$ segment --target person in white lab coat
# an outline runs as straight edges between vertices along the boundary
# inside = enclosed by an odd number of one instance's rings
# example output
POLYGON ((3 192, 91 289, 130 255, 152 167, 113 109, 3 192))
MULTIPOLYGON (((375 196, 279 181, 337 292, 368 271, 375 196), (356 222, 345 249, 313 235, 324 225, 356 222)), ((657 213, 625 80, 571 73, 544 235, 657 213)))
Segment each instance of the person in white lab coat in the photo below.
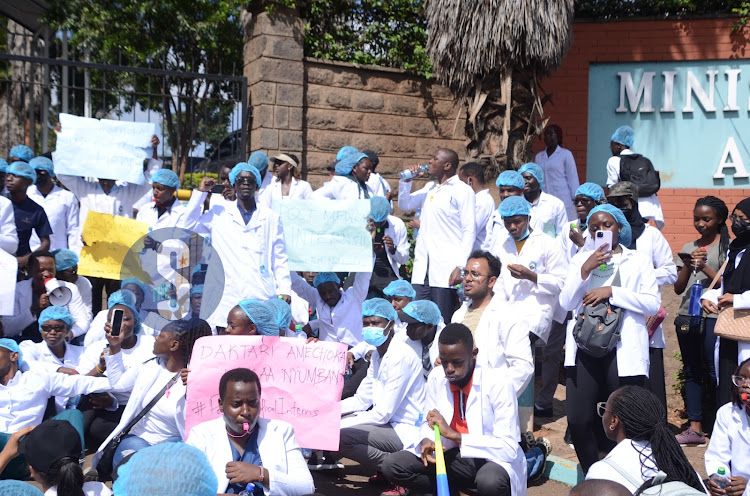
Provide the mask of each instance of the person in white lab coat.
POLYGON ((379 157, 373 150, 362 150, 362 153, 366 154, 372 163, 372 167, 370 175, 367 181, 368 185, 376 196, 383 196, 388 200, 391 205, 391 211, 392 209, 392 201, 393 194, 391 185, 378 173, 377 174, 376 169, 379 164, 379 157))
POLYGON ((408 281, 402 279, 391 281, 391 283, 383 290, 386 299, 390 301, 395 310, 399 311, 413 301, 416 296, 416 292, 413 287, 408 281))
POLYGON ((92 314, 92 285, 88 278, 78 275, 78 267, 79 257, 74 251, 67 249, 59 249, 52 252, 55 258, 56 276, 59 280, 73 284, 77 287, 81 296, 83 302, 92 314))
POLYGON ((546 127, 543 136, 546 149, 536 154, 534 162, 541 167, 545 178, 545 184, 543 191, 559 199, 564 204, 568 220, 572 221, 577 218, 575 206, 572 201, 580 184, 575 161, 570 150, 563 148, 563 133, 560 126, 552 124, 546 127))
POLYGON ((493 290, 501 272, 501 261, 489 252, 474 251, 466 264, 466 273, 462 284, 468 300, 453 314, 452 323, 460 323, 467 326, 472 332, 478 350, 477 365, 484 368, 496 368, 504 370, 518 397, 530 381, 534 371, 529 334, 529 324, 523 316, 513 317, 515 310, 509 306, 504 295, 495 295, 493 290))
POLYGON ((397 217, 389 214, 391 206, 387 199, 382 196, 375 196, 370 198, 370 229, 373 233, 373 252, 375 256, 375 260, 368 293, 368 297, 386 297, 383 291, 392 281, 400 279, 400 265, 409 261, 409 244, 406 227, 403 221, 397 217))
POLYGON ((236 494, 246 489, 248 483, 263 488, 264 493, 285 496, 299 496, 314 492, 313 480, 296 440, 293 425, 283 421, 260 418, 261 394, 261 383, 256 373, 246 368, 228 370, 221 378, 219 385, 219 407, 222 417, 195 425, 188 434, 187 444, 193 446, 205 454, 218 480, 217 493, 225 493, 229 490, 236 494))
POLYGON ((570 260, 583 247, 588 237, 588 231, 586 223, 589 212, 596 206, 606 202, 605 194, 603 188, 597 184, 588 182, 581 185, 576 191, 573 201, 576 212, 576 217, 574 221, 570 223, 570 228, 566 236, 564 232, 559 238, 563 246, 563 250, 570 260))
POLYGON ((587 220, 590 236, 601 230, 612 231, 614 247, 603 245, 598 250, 584 249, 572 258, 559 301, 565 311, 575 311, 574 318, 582 312, 584 305, 593 305, 606 300, 623 310, 619 341, 613 350, 603 357, 594 357, 578 350, 572 334, 567 334, 565 364, 567 372, 567 415, 574 446, 585 473, 599 458, 599 448, 595 433, 595 408, 597 400, 624 385, 645 386, 649 368, 648 337, 644 315, 653 315, 658 311, 661 300, 654 274, 652 261, 643 255, 626 247, 630 242, 630 227, 621 211, 612 205, 604 204, 592 209, 587 220), (618 274, 620 279, 620 286, 612 285, 618 274))
POLYGON ((391 483, 423 493, 436 493, 434 426, 438 425, 442 438, 448 482, 452 493, 464 488, 476 489, 479 496, 521 496, 526 494, 526 461, 519 443, 520 439, 516 397, 513 388, 502 375, 491 369, 476 367, 477 350, 474 345, 470 330, 465 325, 453 323, 446 326, 439 339, 439 352, 441 367, 433 371, 428 380, 426 405, 427 415, 421 430, 422 441, 416 450, 404 450, 388 456, 383 464, 383 473, 391 483))
POLYGON ((675 439, 668 422, 665 408, 654 394, 642 387, 630 385, 622 387, 611 393, 606 403, 600 402, 596 406, 605 433, 609 440, 617 443, 604 459, 593 464, 586 474, 586 479, 604 479, 618 482, 634 493, 647 481, 661 471, 665 473, 667 482, 676 481, 685 483, 700 492, 706 493, 700 478, 675 439))
MULTIPOLYGON (((499 252, 500 245, 504 242, 508 234, 498 208, 491 216, 487 226, 487 236, 481 249, 489 252, 496 256, 499 252)), ((511 196, 522 196, 525 185, 524 177, 518 172, 514 170, 506 170, 499 175, 496 181, 500 202, 511 196)))
MULTIPOLYGON (((79 223, 79 208, 78 201, 72 193, 59 187, 53 180, 55 177, 53 161, 46 157, 40 156, 32 159, 28 164, 35 169, 37 178, 35 184, 30 186, 27 191, 27 195, 45 210, 52 232, 50 236, 50 251, 67 248, 79 253, 83 245, 81 238, 82 229, 79 223)), ((37 235, 33 234, 29 244, 33 251, 40 247, 40 241, 37 235)))
POLYGON ((268 165, 269 159, 266 153, 256 150, 249 155, 247 162, 248 164, 254 167, 259 171, 260 179, 257 190, 257 196, 260 197, 270 185, 274 176, 268 172, 268 165))
POLYGON ((396 337, 400 338, 410 346, 422 363, 422 371, 426 381, 433 368, 438 365, 438 337, 445 326, 436 303, 426 300, 416 300, 406 305, 402 310, 398 311, 398 322, 396 326, 396 337))
POLYGON ((337 155, 334 177, 313 193, 312 198, 317 199, 322 199, 326 198, 335 200, 368 199, 375 196, 375 192, 367 182, 372 169, 372 163, 366 154, 358 152, 356 148, 350 147, 343 147, 337 155))
POLYGON ((233 306, 242 299, 256 299, 262 301, 281 295, 288 303, 290 299, 291 283, 281 221, 278 214, 256 203, 255 198, 256 189, 261 180, 257 169, 246 163, 239 163, 232 170, 230 181, 236 189, 237 202, 212 207, 206 214, 201 213, 206 196, 215 184, 215 179, 204 177, 198 189, 194 191, 188 204, 188 222, 195 223, 193 229, 200 233, 210 233, 213 247, 220 259, 224 272, 224 291, 220 303, 207 320, 214 327, 226 327, 226 317, 233 306))
POLYGON ((546 184, 542 168, 534 163, 526 163, 519 170, 525 180, 524 196, 531 205, 532 222, 531 227, 544 232, 554 238, 567 232, 567 213, 563 202, 542 190, 546 184))
POLYGON ((280 335, 275 316, 275 313, 267 303, 275 300, 272 299, 262 302, 250 299, 243 299, 230 312, 227 319, 226 335, 253 335, 276 336, 280 335))
POLYGON ((403 340, 395 337, 394 325, 398 317, 390 302, 380 298, 374 298, 364 302, 362 310, 363 340, 369 345, 375 347, 367 375, 354 396, 343 400, 341 404, 341 437, 338 455, 355 460, 368 469, 378 470, 387 455, 404 449, 413 450, 419 443, 419 430, 424 417, 425 387, 421 360, 403 340))
MULTIPOLYGON (((430 159, 427 173, 431 180, 420 190, 412 192, 412 180, 400 180, 399 185, 398 203, 400 208, 407 211, 421 208, 419 234, 416 244, 411 282, 417 292, 417 299, 428 299, 438 304, 444 321, 448 322, 459 304, 456 287, 460 282, 461 267, 469 257, 476 238, 475 213, 476 195, 472 189, 458 178, 457 173, 459 160, 456 151, 439 147, 430 159)), ((420 178, 417 165, 410 169, 420 178)))
POLYGON ((281 154, 272 158, 274 164, 273 169, 274 175, 268 187, 259 196, 258 202, 268 208, 272 208, 273 203, 285 199, 295 200, 300 199, 309 199, 312 195, 312 188, 309 183, 300 179, 299 160, 296 155, 290 154, 281 154))
MULTIPOLYGON (((15 217, 12 202, 4 196, 0 196, 0 248, 9 254, 14 255, 17 250, 19 241, 15 221, 15 217)), ((3 182, 3 188, 5 183, 3 182)))
POLYGON ((495 210, 495 204, 488 188, 485 187, 485 171, 481 164, 474 162, 468 162, 461 167, 458 173, 459 178, 465 183, 469 185, 475 193, 475 227, 476 237, 472 250, 478 250, 483 246, 487 237, 487 230, 490 219, 495 210))
MULTIPOLYGON (((656 280, 659 287, 671 285, 677 280, 677 271, 672 252, 668 242, 658 229, 646 224, 639 211, 638 196, 638 189, 635 184, 625 181, 621 181, 610 187, 607 197, 608 203, 617 207, 622 211, 631 227, 631 242, 628 248, 638 251, 652 260, 656 280)), ((650 337, 649 356, 649 374, 648 387, 662 402, 666 409, 666 392, 663 351, 666 346, 662 325, 659 325, 650 337)))
POLYGON ((731 496, 743 494, 747 489, 750 478, 750 423, 750 400, 746 399, 750 392, 750 359, 746 359, 737 368, 732 378, 731 401, 721 407, 718 411, 709 444, 704 456, 706 472, 709 476, 707 486, 712 496, 722 496, 726 494, 731 496), (730 482, 723 491, 711 477, 718 472, 719 467, 725 467, 725 476, 730 478, 730 482))
MULTIPOLYGON (((634 130, 629 126, 621 126, 616 129, 611 138, 610 145, 612 156, 608 161, 606 165, 607 177, 607 187, 611 188, 615 184, 621 181, 620 173, 621 155, 632 155, 635 153, 630 150, 634 141, 634 130)), ((657 194, 646 197, 639 197, 638 202, 639 209, 643 217, 654 221, 658 229, 662 229, 664 225, 664 217, 657 194)))
POLYGON ((136 220, 150 225, 152 230, 163 228, 175 227, 187 229, 192 228, 187 219, 187 211, 178 199, 174 196, 176 191, 180 186, 179 176, 170 169, 160 169, 152 175, 152 185, 153 201, 141 207, 138 212, 136 220))

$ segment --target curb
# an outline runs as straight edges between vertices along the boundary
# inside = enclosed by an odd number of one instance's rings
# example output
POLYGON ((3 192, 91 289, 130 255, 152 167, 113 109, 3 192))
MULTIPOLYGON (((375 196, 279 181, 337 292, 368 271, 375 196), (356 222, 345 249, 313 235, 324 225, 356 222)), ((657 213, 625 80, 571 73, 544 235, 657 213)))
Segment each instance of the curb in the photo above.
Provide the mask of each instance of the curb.
POLYGON ((584 480, 584 475, 579 463, 553 455, 547 457, 544 475, 545 478, 560 482, 572 487, 576 485, 584 480))

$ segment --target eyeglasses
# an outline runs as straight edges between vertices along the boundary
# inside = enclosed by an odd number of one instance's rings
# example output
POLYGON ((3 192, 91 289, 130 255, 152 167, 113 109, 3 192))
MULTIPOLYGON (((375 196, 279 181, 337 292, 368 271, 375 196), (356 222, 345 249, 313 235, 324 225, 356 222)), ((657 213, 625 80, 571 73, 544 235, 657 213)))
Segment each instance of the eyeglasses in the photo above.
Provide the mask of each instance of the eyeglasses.
POLYGON ((606 409, 606 402, 598 402, 596 406, 598 415, 602 418, 606 411, 610 411, 606 409))
POLYGON ((42 325, 41 328, 44 332, 50 332, 54 330, 54 331, 59 332, 63 332, 65 331, 67 326, 63 325, 53 325, 55 326, 47 325, 42 325))
POLYGON ((255 178, 251 177, 237 177, 235 183, 239 185, 242 184, 255 184, 256 182, 255 178))
POLYGON ((732 382, 736 387, 749 386, 750 384, 750 378, 742 377, 744 376, 733 375, 732 378, 732 382))
POLYGON ((469 272, 465 272, 464 277, 469 276, 473 280, 477 280, 483 277, 491 277, 488 275, 479 274, 479 273, 475 271, 471 271, 469 272))
POLYGON ((577 197, 572 199, 573 203, 576 204, 588 204, 596 202, 592 199, 587 197, 577 197))

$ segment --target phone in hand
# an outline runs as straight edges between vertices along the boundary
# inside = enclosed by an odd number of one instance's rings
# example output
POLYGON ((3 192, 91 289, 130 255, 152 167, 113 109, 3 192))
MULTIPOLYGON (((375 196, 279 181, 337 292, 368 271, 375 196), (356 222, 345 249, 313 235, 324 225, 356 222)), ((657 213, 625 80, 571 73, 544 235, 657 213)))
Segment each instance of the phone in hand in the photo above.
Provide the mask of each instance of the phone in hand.
POLYGON ((216 183, 211 190, 211 193, 222 194, 225 188, 223 184, 219 183, 216 183))
POLYGON ((110 324, 111 328, 110 335, 114 337, 120 336, 123 317, 124 315, 124 309, 114 309, 110 320, 110 324))
POLYGON ((595 242, 594 246, 595 250, 597 250, 606 243, 608 246, 608 250, 613 250, 613 235, 612 231, 600 230, 595 233, 595 242))
POLYGON ((692 260, 692 255, 688 253, 682 252, 681 252, 677 254, 683 261, 685 263, 690 263, 692 260))

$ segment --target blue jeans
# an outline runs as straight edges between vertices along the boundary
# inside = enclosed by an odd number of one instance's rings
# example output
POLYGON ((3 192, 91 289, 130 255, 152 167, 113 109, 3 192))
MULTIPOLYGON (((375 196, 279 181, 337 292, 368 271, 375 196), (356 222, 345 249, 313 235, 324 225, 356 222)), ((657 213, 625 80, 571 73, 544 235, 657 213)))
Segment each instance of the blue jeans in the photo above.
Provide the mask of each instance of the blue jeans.
POLYGON ((703 418, 702 406, 703 396, 703 386, 704 370, 710 380, 706 386, 709 402, 715 405, 716 397, 716 372, 714 362, 714 350, 716 338, 714 331, 716 319, 705 319, 705 333, 701 335, 688 335, 677 332, 678 341, 682 357, 685 383, 686 411, 690 421, 702 422, 703 418))
MULTIPOLYGON (((144 448, 151 446, 151 444, 137 436, 129 434, 123 437, 114 454, 113 459, 113 467, 116 468, 124 458, 144 448)), ((178 436, 173 436, 161 442, 163 443, 174 442, 180 442, 183 440, 178 436)))

